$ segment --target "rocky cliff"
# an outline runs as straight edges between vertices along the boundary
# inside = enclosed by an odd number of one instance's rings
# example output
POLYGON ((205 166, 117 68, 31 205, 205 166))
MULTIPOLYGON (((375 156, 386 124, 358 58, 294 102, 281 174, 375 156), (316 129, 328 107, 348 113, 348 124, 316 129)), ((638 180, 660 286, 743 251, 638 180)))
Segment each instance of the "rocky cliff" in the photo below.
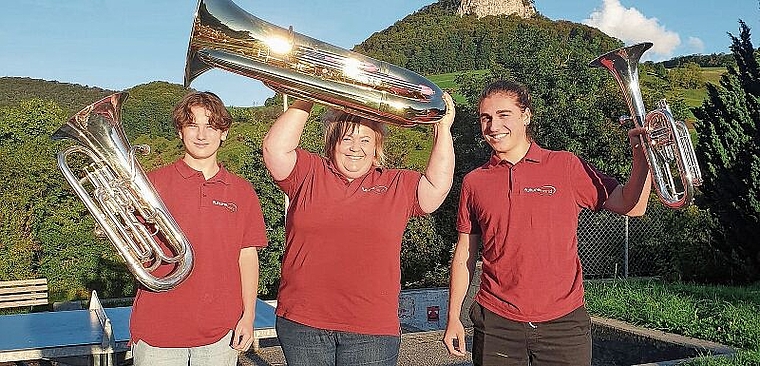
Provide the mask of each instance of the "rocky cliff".
POLYGON ((461 0, 457 13, 460 15, 473 14, 479 18, 491 15, 506 15, 515 14, 526 19, 537 13, 534 6, 534 0, 461 0))

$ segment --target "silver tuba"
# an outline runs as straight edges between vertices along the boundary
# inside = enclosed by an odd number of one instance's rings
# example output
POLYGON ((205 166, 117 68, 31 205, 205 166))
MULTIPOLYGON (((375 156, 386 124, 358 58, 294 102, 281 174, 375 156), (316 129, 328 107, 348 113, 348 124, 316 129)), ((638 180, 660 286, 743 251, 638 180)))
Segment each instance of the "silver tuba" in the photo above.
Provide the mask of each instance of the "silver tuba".
POLYGON ((659 100, 656 109, 646 113, 641 95, 638 74, 638 63, 642 54, 653 45, 647 42, 613 50, 590 62, 589 66, 605 68, 610 71, 622 90, 624 98, 630 110, 632 117, 623 117, 624 120, 632 119, 637 127, 645 127, 648 131, 641 141, 652 174, 654 187, 661 202, 669 208, 677 209, 692 204, 696 187, 702 184, 702 178, 689 132, 684 122, 675 120, 665 100, 659 100))
POLYGON ((58 154, 58 165, 67 180, 93 216, 103 234, 110 239, 134 276, 148 289, 159 292, 169 291, 189 276, 193 263, 193 256, 190 244, 156 192, 136 158, 136 152, 148 152, 150 147, 143 145, 131 146, 127 140, 120 121, 121 106, 128 96, 126 92, 113 94, 86 107, 72 117, 52 135, 53 139, 72 139, 79 143, 65 149, 58 154), (89 164, 75 174, 69 166, 68 158, 77 152, 88 158, 89 164), (168 250, 163 250, 154 237, 162 238, 168 250), (168 274, 160 276, 153 273, 167 273, 163 265, 171 266, 168 274), (90 193, 85 186, 92 188, 90 193))
POLYGON ((409 70, 331 45, 297 33, 290 29, 281 28, 260 19, 246 12, 230 0, 198 0, 187 55, 184 82, 186 88, 200 74, 214 67, 259 80, 272 89, 281 93, 331 106, 372 120, 403 126, 434 123, 440 120, 446 111, 441 89, 429 80, 409 70))

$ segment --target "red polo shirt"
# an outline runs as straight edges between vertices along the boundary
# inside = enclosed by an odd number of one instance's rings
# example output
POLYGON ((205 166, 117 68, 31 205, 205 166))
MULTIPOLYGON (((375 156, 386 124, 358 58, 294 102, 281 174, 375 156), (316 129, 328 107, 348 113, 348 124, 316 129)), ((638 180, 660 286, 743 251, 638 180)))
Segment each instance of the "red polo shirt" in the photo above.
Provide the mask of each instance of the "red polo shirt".
POLYGON ((130 321, 131 338, 133 342, 140 340, 157 347, 193 347, 210 344, 218 340, 235 327, 243 312, 242 291, 238 258, 242 247, 265 247, 267 243, 263 218, 258 197, 249 182, 228 172, 223 166, 213 178, 205 180, 202 173, 193 169, 181 159, 174 163, 149 173, 149 178, 172 215, 190 242, 194 253, 194 267, 188 278, 170 291, 161 293, 139 289, 135 299, 130 321))
POLYGON ((424 214, 419 205, 416 191, 422 174, 411 170, 373 169, 365 175, 349 182, 326 159, 298 148, 296 166, 290 176, 277 183, 291 200, 286 221, 286 246, 283 259, 281 281, 278 297, 277 315, 302 324, 317 328, 376 335, 398 335, 400 331, 398 312, 398 300, 400 289, 400 247, 405 228, 410 217, 424 214))
POLYGON ((489 162, 465 175, 462 186, 457 224, 458 232, 480 234, 483 241, 481 285, 475 300, 483 306, 505 318, 525 322, 537 322, 553 320, 569 313, 584 304, 583 276, 577 245, 578 216, 582 208, 599 210, 610 194, 619 184, 616 180, 599 172, 587 163, 569 152, 545 150, 533 142, 525 157, 513 165, 493 155, 489 162))

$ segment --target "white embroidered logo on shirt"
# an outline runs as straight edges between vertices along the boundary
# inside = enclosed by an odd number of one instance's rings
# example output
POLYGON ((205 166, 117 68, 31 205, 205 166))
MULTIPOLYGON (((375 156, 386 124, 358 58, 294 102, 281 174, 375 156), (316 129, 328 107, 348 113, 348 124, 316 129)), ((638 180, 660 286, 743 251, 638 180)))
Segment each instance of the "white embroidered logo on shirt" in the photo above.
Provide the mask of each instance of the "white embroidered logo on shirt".
POLYGON ((522 189, 526 193, 537 193, 542 196, 551 196, 556 193, 557 189, 554 186, 550 185, 544 185, 540 187, 526 187, 522 189))
POLYGON ((213 200, 212 203, 217 206, 220 206, 226 208, 231 212, 236 212, 237 208, 236 204, 232 202, 224 202, 216 200, 213 200))
POLYGON ((361 188, 363 192, 372 192, 377 194, 381 194, 386 192, 388 189, 388 187, 383 185, 376 185, 378 186, 373 186, 368 188, 362 187, 361 188))

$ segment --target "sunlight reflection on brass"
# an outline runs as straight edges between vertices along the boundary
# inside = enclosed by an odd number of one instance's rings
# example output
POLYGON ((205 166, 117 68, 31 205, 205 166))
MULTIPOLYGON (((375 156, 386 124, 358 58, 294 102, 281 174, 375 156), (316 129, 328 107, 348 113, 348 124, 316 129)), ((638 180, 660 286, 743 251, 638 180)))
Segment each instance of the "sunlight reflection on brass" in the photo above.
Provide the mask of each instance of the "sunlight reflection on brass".
POLYGON ((406 106, 404 103, 393 101, 389 101, 391 102, 388 102, 389 107, 396 110, 402 110, 407 107, 406 106))
POLYGON ((359 78, 362 72, 361 65, 361 61, 353 58, 346 58, 345 63, 343 67, 343 71, 346 76, 353 78, 359 78))
POLYGON ((280 37, 271 37, 264 40, 264 43, 270 48, 271 52, 282 55, 290 53, 292 51, 293 47, 292 43, 288 40, 284 38, 280 37))

